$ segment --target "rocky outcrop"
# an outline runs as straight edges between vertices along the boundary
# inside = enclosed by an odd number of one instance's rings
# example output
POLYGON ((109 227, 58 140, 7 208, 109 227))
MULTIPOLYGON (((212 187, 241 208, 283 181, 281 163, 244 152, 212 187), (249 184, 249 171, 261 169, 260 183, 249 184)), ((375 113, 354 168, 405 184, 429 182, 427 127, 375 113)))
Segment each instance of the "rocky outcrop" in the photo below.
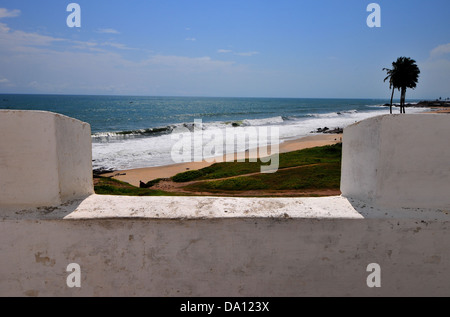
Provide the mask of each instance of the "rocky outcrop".
POLYGON ((323 127, 325 128, 319 128, 315 131, 311 131, 311 133, 317 133, 334 134, 342 134, 343 132, 343 128, 337 128, 331 129, 327 127, 323 127))

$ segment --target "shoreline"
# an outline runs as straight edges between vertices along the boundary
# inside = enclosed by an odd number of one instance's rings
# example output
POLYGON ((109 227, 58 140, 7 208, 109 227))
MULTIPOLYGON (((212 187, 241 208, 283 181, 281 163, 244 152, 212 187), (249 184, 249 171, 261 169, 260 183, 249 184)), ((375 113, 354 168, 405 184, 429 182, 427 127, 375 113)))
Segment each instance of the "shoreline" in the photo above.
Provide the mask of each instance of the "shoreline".
POLYGON ((436 114, 450 114, 450 109, 446 108, 438 107, 431 107, 432 111, 425 112, 423 113, 436 114))
MULTIPOLYGON (((122 170, 100 175, 103 177, 109 177, 139 187, 141 181, 145 183, 158 178, 169 178, 174 176, 179 173, 185 172, 191 170, 196 170, 211 166, 216 162, 225 161, 223 157, 219 157, 213 162, 208 162, 204 161, 200 162, 190 162, 173 164, 156 167, 150 167, 134 169, 122 170)), ((285 153, 309 148, 336 144, 342 142, 342 134, 322 134, 318 135, 314 135, 292 140, 288 140, 280 144, 279 145, 279 153, 285 153)), ((234 153, 235 159, 239 155, 245 156, 248 160, 249 156, 248 153, 234 153)), ((261 149, 263 148, 258 148, 258 154, 261 149)))

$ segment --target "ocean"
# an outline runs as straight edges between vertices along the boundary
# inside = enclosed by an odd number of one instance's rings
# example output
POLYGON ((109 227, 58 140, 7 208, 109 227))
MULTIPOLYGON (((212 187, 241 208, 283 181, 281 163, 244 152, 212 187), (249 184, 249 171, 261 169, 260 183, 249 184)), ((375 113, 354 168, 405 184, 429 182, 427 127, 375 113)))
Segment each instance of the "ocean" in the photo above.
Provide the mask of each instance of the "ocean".
MULTIPOLYGON (((195 119, 203 120, 203 130, 255 127, 278 127, 280 134, 280 142, 311 135, 320 128, 343 128, 358 121, 371 117, 389 113, 389 108, 382 106, 390 101, 383 99, 307 99, 285 98, 233 98, 189 97, 91 96, 47 95, 12 95, 2 94, 0 98, 0 109, 31 110, 38 110, 56 112, 89 123, 92 131, 93 168, 119 170, 167 165, 172 164, 171 150, 176 141, 171 136, 173 130, 179 127, 188 127, 191 131, 195 119)), ((406 113, 415 113, 429 110, 424 108, 408 108, 406 113)), ((412 104, 419 100, 407 100, 412 104)))

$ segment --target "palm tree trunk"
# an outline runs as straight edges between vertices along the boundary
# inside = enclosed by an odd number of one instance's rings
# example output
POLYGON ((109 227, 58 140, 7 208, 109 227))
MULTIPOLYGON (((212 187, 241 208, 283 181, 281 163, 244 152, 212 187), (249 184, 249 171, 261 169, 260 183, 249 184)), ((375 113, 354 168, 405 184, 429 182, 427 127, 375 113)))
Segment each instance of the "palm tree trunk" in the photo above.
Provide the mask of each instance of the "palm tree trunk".
POLYGON ((403 89, 401 89, 400 94, 400 113, 403 114, 403 89))
POLYGON ((401 112, 403 115, 404 111, 404 106, 403 97, 403 93, 404 91, 402 87, 401 94, 401 112))
POLYGON ((401 113, 405 114, 406 113, 405 108, 405 104, 406 88, 404 87, 402 87, 401 96, 401 113))
POLYGON ((395 88, 393 87, 391 96, 390 107, 390 114, 394 113, 393 112, 392 110, 393 104, 393 99, 395 88))

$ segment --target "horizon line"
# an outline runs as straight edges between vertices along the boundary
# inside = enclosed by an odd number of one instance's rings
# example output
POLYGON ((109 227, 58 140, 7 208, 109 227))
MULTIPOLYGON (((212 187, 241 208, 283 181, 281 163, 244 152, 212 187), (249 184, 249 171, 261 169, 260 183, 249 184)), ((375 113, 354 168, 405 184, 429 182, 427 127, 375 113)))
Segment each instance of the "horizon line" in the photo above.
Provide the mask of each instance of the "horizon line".
MULTIPOLYGON (((387 97, 380 98, 370 97, 361 98, 363 97, 284 97, 250 96, 221 96, 195 95, 191 96, 185 95, 144 95, 146 94, 138 95, 116 94, 82 94, 60 93, 10 93, 0 92, 0 95, 17 95, 40 96, 75 96, 98 97, 140 97, 163 98, 228 98, 257 99, 331 99, 354 100, 391 100, 387 97)), ((420 97, 422 98, 408 98, 406 99, 413 100, 434 101, 440 98, 420 97)), ((445 98, 441 99, 445 101, 445 98)), ((399 98, 393 98, 396 99, 401 99, 399 98)))

